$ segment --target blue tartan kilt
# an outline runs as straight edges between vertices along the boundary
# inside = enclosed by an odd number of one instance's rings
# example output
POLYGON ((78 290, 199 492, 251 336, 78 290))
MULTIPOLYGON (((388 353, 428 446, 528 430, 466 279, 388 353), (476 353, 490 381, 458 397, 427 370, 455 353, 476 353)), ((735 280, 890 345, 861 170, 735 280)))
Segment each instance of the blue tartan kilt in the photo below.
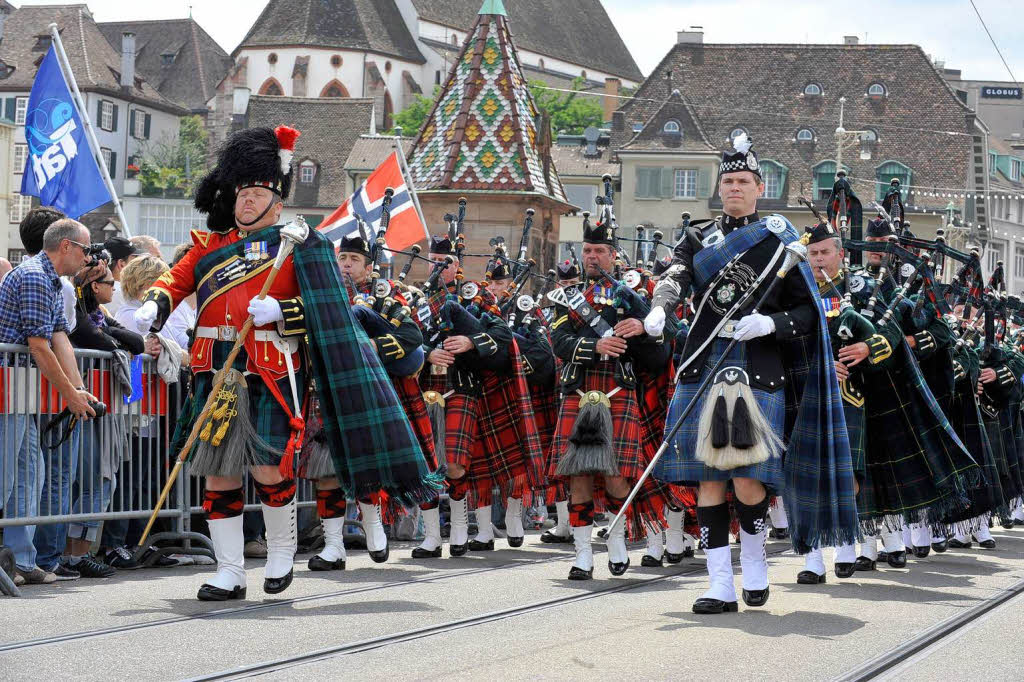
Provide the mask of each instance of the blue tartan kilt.
MULTIPOLYGON (((774 457, 755 465, 728 470, 709 468, 695 458, 700 415, 706 401, 712 394, 712 386, 700 396, 697 403, 677 433, 673 442, 658 462, 653 472, 654 478, 669 483, 695 487, 700 481, 727 481, 733 478, 750 478, 758 480, 776 493, 781 492, 784 482, 782 457, 774 457)), ((729 339, 716 338, 712 343, 699 381, 676 384, 674 395, 669 406, 666 429, 670 429, 693 398, 700 383, 705 379, 711 368, 727 347, 729 339)), ((769 392, 754 388, 752 390, 759 408, 777 433, 783 434, 785 419, 785 390, 769 392)), ((737 366, 746 369, 746 343, 737 343, 730 353, 722 367, 737 366)))
POLYGON ((864 429, 865 415, 864 406, 858 407, 844 400, 842 401, 849 439, 853 472, 858 481, 863 483, 866 470, 865 447, 865 433, 864 429))

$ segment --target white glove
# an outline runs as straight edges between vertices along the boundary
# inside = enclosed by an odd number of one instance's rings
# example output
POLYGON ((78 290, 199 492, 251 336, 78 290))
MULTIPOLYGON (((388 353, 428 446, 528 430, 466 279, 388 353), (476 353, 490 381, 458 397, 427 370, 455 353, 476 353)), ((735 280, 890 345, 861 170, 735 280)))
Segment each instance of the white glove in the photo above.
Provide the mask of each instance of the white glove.
POLYGON ((768 335, 775 331, 775 326, 774 321, 771 317, 756 313, 747 315, 740 319, 734 330, 733 338, 741 342, 768 335))
POLYGON ((644 321, 644 329, 649 336, 655 337, 660 336, 664 328, 666 320, 666 314, 663 306, 656 306, 649 312, 644 321))
POLYGON ((135 311, 133 319, 136 327, 140 334, 147 334, 150 330, 152 325, 158 314, 158 304, 154 301, 148 301, 135 311))
POLYGON ((255 297, 249 302, 248 313, 254 317, 254 326, 261 326, 283 320, 284 316, 279 302, 275 299, 268 297, 261 299, 255 297))

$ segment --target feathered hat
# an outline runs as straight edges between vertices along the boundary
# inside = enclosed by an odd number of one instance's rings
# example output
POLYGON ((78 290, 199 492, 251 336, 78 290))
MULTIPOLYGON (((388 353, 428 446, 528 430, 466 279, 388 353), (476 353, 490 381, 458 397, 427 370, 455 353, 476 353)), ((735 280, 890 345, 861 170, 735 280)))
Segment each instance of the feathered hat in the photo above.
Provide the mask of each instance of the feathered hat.
POLYGON ((292 181, 291 166, 295 143, 300 134, 296 129, 280 126, 275 129, 260 127, 241 130, 231 136, 219 150, 216 165, 203 179, 197 188, 194 205, 199 212, 207 214, 207 225, 212 231, 219 232, 229 231, 235 227, 234 205, 237 192, 248 187, 264 187, 274 192, 283 200, 288 197, 292 181))
POLYGON ((720 163, 720 175, 736 172, 749 171, 753 173, 760 179, 760 168, 757 156, 752 147, 752 140, 744 132, 732 139, 734 152, 724 151, 720 163))

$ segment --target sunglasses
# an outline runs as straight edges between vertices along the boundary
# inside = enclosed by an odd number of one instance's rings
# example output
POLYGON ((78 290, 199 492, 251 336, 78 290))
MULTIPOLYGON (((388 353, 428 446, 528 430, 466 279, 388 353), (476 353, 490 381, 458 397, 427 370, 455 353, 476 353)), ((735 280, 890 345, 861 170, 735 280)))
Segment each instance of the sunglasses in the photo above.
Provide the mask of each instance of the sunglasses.
POLYGON ((100 280, 95 283, 97 283, 105 285, 112 286, 115 284, 115 280, 111 279, 109 280, 100 280))
POLYGON ((83 250, 83 252, 88 252, 90 245, 80 243, 74 240, 68 239, 67 241, 83 250))

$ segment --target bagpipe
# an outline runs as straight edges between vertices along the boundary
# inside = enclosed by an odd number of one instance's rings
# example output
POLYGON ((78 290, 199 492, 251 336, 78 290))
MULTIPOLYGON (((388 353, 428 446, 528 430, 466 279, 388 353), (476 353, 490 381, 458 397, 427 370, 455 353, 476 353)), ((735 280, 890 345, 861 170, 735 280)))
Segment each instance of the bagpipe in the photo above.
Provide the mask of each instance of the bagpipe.
MULTIPOLYGON (((844 171, 840 168, 837 172, 836 179, 826 205, 826 212, 828 220, 836 229, 844 241, 849 240, 860 241, 863 237, 863 208, 861 202, 854 192, 844 171)), ((848 252, 845 261, 847 268, 851 263, 851 256, 848 252)), ((859 257, 852 260, 853 264, 860 264, 859 257)))
POLYGON ((885 242, 873 242, 849 240, 843 242, 845 249, 860 252, 882 252, 887 258, 887 262, 883 263, 879 269, 875 287, 862 314, 879 329, 892 322, 897 311, 902 309, 916 327, 920 329, 929 322, 924 312, 925 300, 932 302, 935 316, 950 312, 944 299, 935 294, 935 287, 929 265, 930 259, 927 254, 919 255, 900 245, 895 237, 885 242), (892 288, 893 292, 888 303, 880 308, 878 300, 884 285, 892 288), (920 286, 922 294, 908 311, 905 307, 914 286, 920 286), (892 274, 895 270, 901 277, 903 282, 897 282, 892 274), (894 261, 898 261, 900 265, 894 265, 894 261))

